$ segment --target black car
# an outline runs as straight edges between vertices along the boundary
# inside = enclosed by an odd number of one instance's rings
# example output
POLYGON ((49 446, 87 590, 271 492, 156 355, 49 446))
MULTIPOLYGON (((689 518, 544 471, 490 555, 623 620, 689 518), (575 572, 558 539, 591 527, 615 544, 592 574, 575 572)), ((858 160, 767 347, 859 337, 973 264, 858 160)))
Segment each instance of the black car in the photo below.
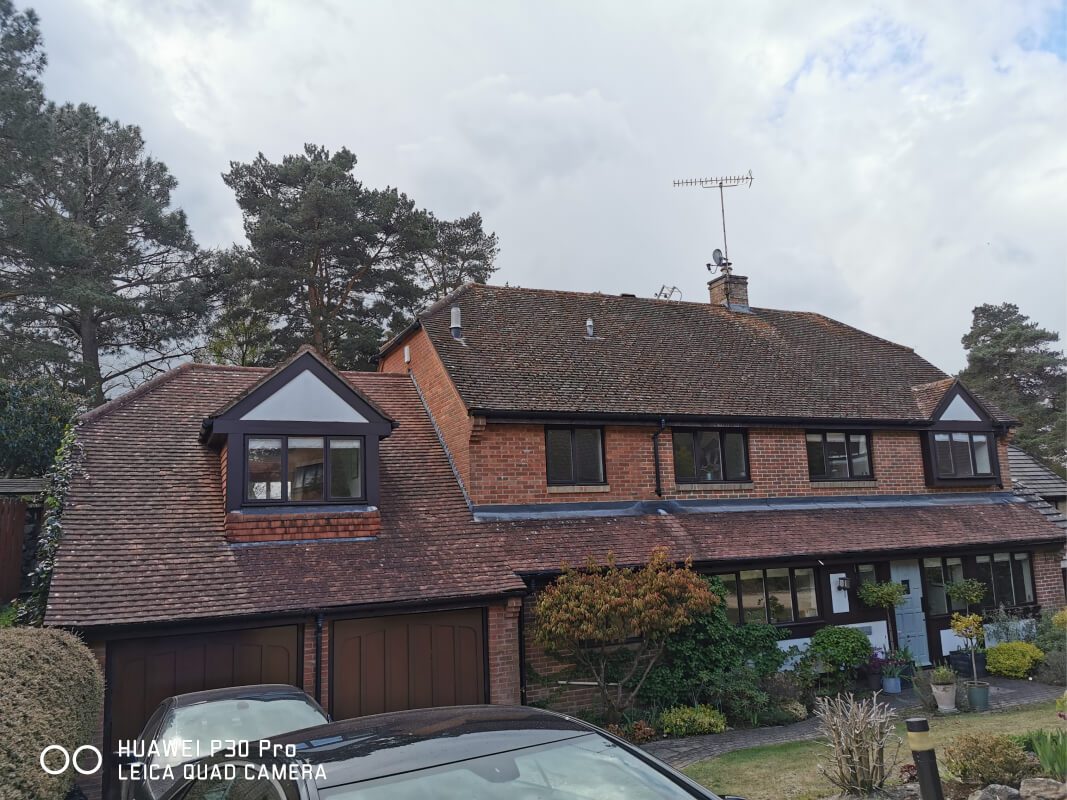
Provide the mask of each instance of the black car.
POLYGON ((117 753, 122 800, 158 800, 169 791, 186 783, 184 765, 209 757, 215 750, 225 750, 231 742, 256 741, 287 732, 328 723, 329 717, 318 704, 301 689, 287 685, 264 684, 203 691, 173 696, 161 702, 146 724, 140 736, 127 751, 117 753))
POLYGON ((718 800, 717 796, 636 747, 593 726, 570 717, 530 707, 460 706, 381 714, 344 721, 274 737, 259 758, 239 759, 218 757, 195 764, 198 776, 175 792, 168 800, 495 800, 718 800))

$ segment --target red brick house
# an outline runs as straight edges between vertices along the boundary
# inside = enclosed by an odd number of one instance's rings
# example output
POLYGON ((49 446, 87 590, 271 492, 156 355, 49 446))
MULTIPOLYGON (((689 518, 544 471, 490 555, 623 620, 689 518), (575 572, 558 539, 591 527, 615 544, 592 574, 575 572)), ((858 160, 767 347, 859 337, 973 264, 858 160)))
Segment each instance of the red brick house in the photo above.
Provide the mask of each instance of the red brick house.
MULTIPOLYGON (((1006 448, 1013 421, 911 351, 815 314, 749 308, 745 278, 713 280, 709 304, 473 285, 437 304, 382 349, 378 373, 339 373, 307 349, 275 370, 188 364, 86 415, 78 435, 84 456, 69 496, 46 622, 82 632, 104 664, 108 687, 100 734, 105 746, 135 734, 158 700, 173 693, 239 683, 278 681, 302 685, 338 718, 408 707, 469 702, 515 703, 544 697, 544 687, 529 678, 555 667, 531 642, 533 598, 562 565, 614 554, 621 563, 641 563, 656 546, 728 581, 733 617, 781 624, 800 642, 825 623, 858 625, 876 641, 886 638, 882 613, 861 607, 856 598, 858 582, 874 576, 907 582, 911 594, 896 617, 902 640, 926 663, 952 647, 945 583, 969 575, 988 582, 990 602, 1029 609, 1065 604, 1060 568, 1065 534, 1054 518, 1012 492, 1006 448)), ((585 701, 579 689, 566 696, 571 705, 585 701)))

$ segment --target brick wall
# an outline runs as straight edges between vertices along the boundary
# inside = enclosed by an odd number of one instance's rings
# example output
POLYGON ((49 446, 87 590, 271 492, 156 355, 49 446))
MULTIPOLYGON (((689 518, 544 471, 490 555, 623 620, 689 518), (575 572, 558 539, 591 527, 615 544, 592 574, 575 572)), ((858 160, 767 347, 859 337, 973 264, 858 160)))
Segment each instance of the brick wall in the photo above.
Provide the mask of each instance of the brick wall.
MULTIPOLYGON (((546 478, 544 432, 543 425, 490 423, 470 443, 471 477, 466 486, 475 504, 655 499, 655 476, 651 436, 656 428, 632 426, 604 426, 604 440, 607 487, 597 487, 596 491, 567 491, 562 487, 548 487, 546 478)), ((789 497, 793 496, 912 493, 957 490, 926 487, 919 434, 912 431, 875 431, 872 444, 875 481, 813 482, 809 480, 804 429, 751 428, 748 433, 751 483, 690 488, 678 485, 674 479, 673 447, 669 428, 660 438, 660 455, 664 497, 677 499, 789 497)), ((1006 485, 1010 486, 1007 469, 1006 442, 1000 442, 1001 466, 1006 485)), ((992 486, 958 490, 988 491, 992 486)))
POLYGON ((464 484, 469 485, 470 479, 469 443, 472 433, 472 422, 465 405, 432 344, 424 331, 419 329, 403 342, 409 347, 411 356, 410 364, 405 364, 403 358, 404 344, 397 347, 380 361, 379 372, 413 373, 464 484))
POLYGON ((536 594, 531 594, 523 599, 522 605, 526 674, 526 703, 544 705, 558 711, 572 714, 585 709, 600 707, 599 693, 595 686, 568 684, 561 685, 552 676, 571 666, 548 655, 534 639, 536 622, 534 610, 536 602, 536 594))
POLYGON ((321 511, 305 514, 295 513, 255 514, 236 512, 228 512, 225 523, 227 539, 232 542, 284 541, 345 538, 375 536, 380 533, 380 515, 379 511, 343 512, 325 512, 321 511))
POLYGON ((1035 553, 1033 566, 1036 597, 1038 603, 1045 609, 1056 609, 1067 605, 1064 592, 1063 574, 1061 565, 1065 552, 1062 548, 1056 551, 1044 551, 1035 553))
POLYGON ((490 702, 494 704, 516 705, 521 702, 519 648, 519 618, 522 608, 522 598, 512 597, 504 603, 489 605, 488 610, 488 640, 487 644, 489 671, 490 702))
MULTIPOLYGON (((315 674, 316 652, 315 638, 316 634, 316 622, 314 618, 310 618, 304 622, 303 651, 302 687, 309 696, 315 698, 315 674)), ((328 710, 329 706, 329 674, 330 640, 329 634, 330 628, 328 621, 324 621, 321 635, 322 661, 320 666, 321 674, 321 697, 316 698, 322 707, 328 710)))

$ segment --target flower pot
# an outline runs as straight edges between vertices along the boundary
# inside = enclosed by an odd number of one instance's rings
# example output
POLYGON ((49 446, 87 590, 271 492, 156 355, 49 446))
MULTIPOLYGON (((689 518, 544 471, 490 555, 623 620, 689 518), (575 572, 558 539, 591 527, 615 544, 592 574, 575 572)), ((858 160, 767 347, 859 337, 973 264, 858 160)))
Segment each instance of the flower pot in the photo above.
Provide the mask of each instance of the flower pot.
POLYGON ((901 680, 899 676, 882 676, 882 689, 887 694, 899 694, 901 691, 901 680))
POLYGON ((981 681, 967 681, 965 685, 967 689, 967 697, 972 710, 977 711, 987 711, 989 708, 989 684, 981 681))
MULTIPOLYGON (((960 650, 952 652, 948 656, 948 661, 951 668, 961 675, 968 676, 972 674, 972 666, 970 654, 967 650, 960 650)), ((982 678, 987 676, 986 665, 986 655, 985 651, 975 652, 975 665, 977 668, 977 677, 982 678)))
POLYGON ((938 711, 942 713, 954 713, 956 710, 956 684, 931 684, 931 689, 937 704, 938 711))
POLYGON ((868 688, 874 691, 881 689, 881 676, 880 672, 868 671, 867 674, 867 678, 868 688))

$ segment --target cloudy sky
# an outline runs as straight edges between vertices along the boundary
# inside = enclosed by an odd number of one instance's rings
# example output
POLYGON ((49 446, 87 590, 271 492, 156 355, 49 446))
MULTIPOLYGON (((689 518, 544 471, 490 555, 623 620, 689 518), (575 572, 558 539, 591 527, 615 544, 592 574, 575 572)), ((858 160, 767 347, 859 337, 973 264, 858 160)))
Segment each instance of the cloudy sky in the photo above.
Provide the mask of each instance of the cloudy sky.
POLYGON ((225 245, 243 238, 239 212, 220 176, 231 161, 296 152, 305 141, 351 149, 359 156, 358 176, 370 185, 395 185, 442 217, 479 211, 501 238, 500 284, 653 295, 663 284, 679 287, 685 300, 704 301, 710 252, 721 245, 717 191, 672 188, 672 179, 754 171, 754 185, 728 191, 727 212, 730 252, 738 272, 749 277, 753 305, 814 310, 909 346, 950 372, 965 363, 960 343, 975 304, 1010 300, 1048 328, 1067 330, 1067 5, 1042 2, 655 2, 387 2, 266 0, 36 0, 49 57, 45 88, 53 100, 91 102, 109 116, 141 125, 153 154, 167 163, 181 184, 175 200, 186 209, 201 245, 225 245))

